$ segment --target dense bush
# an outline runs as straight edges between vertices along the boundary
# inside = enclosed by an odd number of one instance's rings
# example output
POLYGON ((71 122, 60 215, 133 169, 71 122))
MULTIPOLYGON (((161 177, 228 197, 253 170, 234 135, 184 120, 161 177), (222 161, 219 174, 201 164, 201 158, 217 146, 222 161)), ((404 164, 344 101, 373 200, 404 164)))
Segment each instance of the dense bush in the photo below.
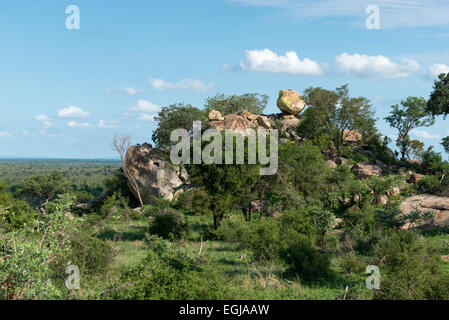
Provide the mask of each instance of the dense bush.
POLYGON ((141 300, 193 300, 220 299, 231 298, 226 296, 226 292, 225 285, 219 282, 215 277, 210 275, 206 278, 199 276, 193 260, 186 255, 172 253, 162 239, 152 238, 150 242, 151 249, 145 259, 136 267, 125 267, 119 270, 119 280, 111 286, 113 287, 106 290, 99 297, 103 298, 141 300))
POLYGON ((71 263, 78 266, 81 272, 90 275, 104 272, 112 261, 116 253, 110 244, 93 236, 87 230, 83 229, 82 231, 75 232, 70 235, 70 239, 72 250, 69 257, 71 263))
POLYGON ((328 255, 315 249, 306 237, 297 237, 287 242, 287 245, 280 252, 281 259, 288 265, 288 272, 298 276, 308 281, 315 280, 328 277, 331 273, 330 264, 330 260, 328 255))
POLYGON ((430 176, 426 176, 420 180, 418 185, 419 189, 420 192, 425 193, 430 193, 432 194, 439 193, 440 185, 440 180, 437 176, 433 176, 431 174, 430 176))
POLYGON ((280 245, 280 229, 279 222, 274 219, 265 219, 260 222, 253 221, 246 223, 228 223, 223 225, 220 230, 226 240, 237 243, 241 249, 247 249, 252 251, 254 260, 260 262, 276 259, 280 245))
POLYGON ((182 238, 186 234, 187 230, 187 226, 183 214, 174 209, 165 208, 154 214, 154 219, 151 224, 150 229, 150 233, 158 235, 164 238, 174 237, 175 238, 182 238))
POLYGON ((56 284, 55 278, 51 277, 57 269, 68 262, 67 258, 71 250, 69 234, 75 230, 76 225, 64 216, 72 204, 73 199, 68 196, 63 196, 48 205, 48 214, 41 223, 35 222, 24 229, 0 235, 0 251, 1 255, 0 266, 0 296, 6 299, 60 299, 65 297, 65 293, 56 284))
POLYGON ((449 299, 449 279, 448 274, 441 269, 441 259, 433 247, 428 246, 422 237, 414 232, 401 230, 403 231, 394 231, 380 241, 375 251, 375 259, 374 264, 378 265, 382 274, 381 289, 376 293, 375 298, 382 299, 449 299))

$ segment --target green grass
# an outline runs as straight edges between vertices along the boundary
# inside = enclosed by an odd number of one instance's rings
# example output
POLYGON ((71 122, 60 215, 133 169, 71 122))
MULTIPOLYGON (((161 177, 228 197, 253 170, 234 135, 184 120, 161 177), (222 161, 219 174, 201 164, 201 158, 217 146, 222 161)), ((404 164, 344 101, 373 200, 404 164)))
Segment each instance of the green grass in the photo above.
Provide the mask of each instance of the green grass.
MULTIPOLYGON (((371 292, 364 288, 366 275, 362 274, 347 274, 338 269, 338 260, 333 258, 332 262, 335 266, 336 273, 330 280, 317 283, 303 283, 299 277, 293 278, 286 275, 285 271, 286 267, 279 260, 262 264, 253 262, 251 252, 239 249, 237 245, 229 242, 219 241, 209 241, 203 246, 202 257, 199 262, 200 273, 202 277, 213 277, 220 280, 228 288, 225 296, 231 299, 289 299, 296 300, 319 299, 334 300, 343 298, 345 286, 349 285, 348 299, 371 299, 371 292)), ((128 223, 119 220, 109 219, 96 224, 94 236, 112 244, 117 253, 108 271, 103 274, 93 277, 86 277, 82 283, 82 288, 77 294, 78 299, 98 298, 98 294, 109 286, 119 274, 121 268, 136 266, 145 258, 148 249, 145 243, 145 238, 151 219, 143 216, 140 220, 133 220, 128 223)), ((187 220, 192 227, 187 240, 182 243, 175 241, 170 243, 171 249, 176 252, 180 250, 195 259, 197 258, 201 244, 201 226, 208 223, 206 217, 187 216, 187 220)))

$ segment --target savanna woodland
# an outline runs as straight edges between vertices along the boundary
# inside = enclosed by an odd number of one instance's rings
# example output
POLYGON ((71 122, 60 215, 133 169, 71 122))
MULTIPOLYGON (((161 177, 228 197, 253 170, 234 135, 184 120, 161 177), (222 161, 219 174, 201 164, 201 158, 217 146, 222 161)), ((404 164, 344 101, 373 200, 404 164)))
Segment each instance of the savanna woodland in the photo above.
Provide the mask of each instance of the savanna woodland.
MULTIPOLYGON (((132 145, 130 136, 111 137, 111 145, 122 161, 38 160, 1 160, 0 168, 0 299, 339 299, 449 299, 449 165, 444 156, 410 137, 413 128, 432 126, 436 118, 449 115, 449 74, 441 74, 428 97, 405 97, 400 105, 393 105, 385 121, 398 132, 395 142, 378 131, 372 103, 367 98, 351 96, 350 86, 344 85, 333 90, 319 87, 308 87, 301 95, 291 90, 282 90, 277 101, 280 113, 265 115, 264 110, 269 102, 265 94, 219 95, 208 98, 201 108, 180 102, 163 108, 156 118, 158 126, 148 143, 132 145), (203 164, 175 164, 170 162, 170 152, 175 145, 171 138, 171 131, 181 128, 193 135, 193 121, 202 121, 202 131, 212 128, 221 131, 229 128, 249 141, 248 129, 261 128, 279 131, 278 169, 275 175, 260 175, 261 164, 203 164), (381 275, 380 288, 367 288, 367 266, 377 266, 381 275), (67 285, 67 265, 79 268, 79 289, 67 285)), ((449 136, 440 142, 449 153, 449 136)), ((249 151, 244 147, 244 159, 249 159, 249 151)))

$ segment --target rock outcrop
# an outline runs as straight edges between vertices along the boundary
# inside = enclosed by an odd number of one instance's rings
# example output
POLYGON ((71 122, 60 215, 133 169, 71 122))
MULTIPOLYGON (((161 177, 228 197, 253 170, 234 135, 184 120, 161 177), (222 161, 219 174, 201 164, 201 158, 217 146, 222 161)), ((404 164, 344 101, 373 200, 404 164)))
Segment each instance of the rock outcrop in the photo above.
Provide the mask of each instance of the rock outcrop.
POLYGON ((280 90, 279 97, 277 101, 277 105, 280 110, 285 113, 296 116, 305 108, 306 103, 302 96, 297 92, 293 90, 289 89, 290 90, 280 90))
MULTIPOLYGON (((132 146, 127 150, 126 155, 125 163, 130 174, 136 182, 141 197, 144 204, 149 204, 153 196, 162 197, 169 200, 173 200, 175 189, 181 186, 184 182, 188 180, 188 175, 184 168, 174 167, 165 158, 163 152, 157 149, 153 149, 150 144, 145 143, 132 146)), ((138 198, 137 192, 135 187, 128 179, 128 185, 133 194, 138 198)))
POLYGON ((425 176, 421 174, 413 173, 412 173, 410 178, 410 182, 415 185, 418 185, 420 180, 422 180, 425 176))
POLYGON ((430 229, 444 226, 449 225, 449 197, 439 197, 437 196, 424 194, 412 197, 405 200, 401 203, 400 209, 404 215, 417 211, 424 213, 428 212, 432 213, 434 217, 432 221, 423 221, 412 224, 408 223, 403 226, 404 229, 417 228, 425 228, 430 229))
POLYGON ((354 165, 351 170, 357 178, 362 179, 370 178, 376 176, 380 176, 382 172, 382 170, 379 166, 371 164, 367 164, 361 163, 354 165))
POLYGON ((255 130, 258 128, 267 129, 271 129, 273 125, 272 121, 268 117, 261 115, 256 115, 251 113, 246 110, 241 111, 235 114, 231 114, 221 117, 221 114, 217 110, 212 110, 209 114, 209 119, 214 119, 208 122, 208 127, 214 129, 221 131, 227 129, 243 135, 247 135, 250 133, 250 129, 255 130))
POLYGON ((212 110, 209 114, 208 117, 210 121, 216 121, 223 120, 222 116, 220 112, 216 110, 212 110))
POLYGON ((333 161, 331 160, 327 160, 326 162, 327 166, 329 169, 333 169, 337 168, 337 164, 333 161))
POLYGON ((363 140, 363 135, 360 131, 356 130, 344 130, 343 135, 343 139, 347 142, 352 142, 354 143, 363 140))

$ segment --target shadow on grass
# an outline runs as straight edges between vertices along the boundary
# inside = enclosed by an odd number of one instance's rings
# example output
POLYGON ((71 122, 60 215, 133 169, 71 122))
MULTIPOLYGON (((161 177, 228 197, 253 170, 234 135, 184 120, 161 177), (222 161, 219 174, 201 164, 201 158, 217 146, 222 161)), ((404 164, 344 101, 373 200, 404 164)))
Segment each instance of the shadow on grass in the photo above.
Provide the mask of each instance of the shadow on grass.
POLYGON ((97 238, 104 240, 121 241, 130 241, 143 240, 145 239, 145 235, 148 231, 146 226, 131 226, 128 231, 123 232, 119 232, 113 229, 109 228, 100 232, 97 236, 97 238))

